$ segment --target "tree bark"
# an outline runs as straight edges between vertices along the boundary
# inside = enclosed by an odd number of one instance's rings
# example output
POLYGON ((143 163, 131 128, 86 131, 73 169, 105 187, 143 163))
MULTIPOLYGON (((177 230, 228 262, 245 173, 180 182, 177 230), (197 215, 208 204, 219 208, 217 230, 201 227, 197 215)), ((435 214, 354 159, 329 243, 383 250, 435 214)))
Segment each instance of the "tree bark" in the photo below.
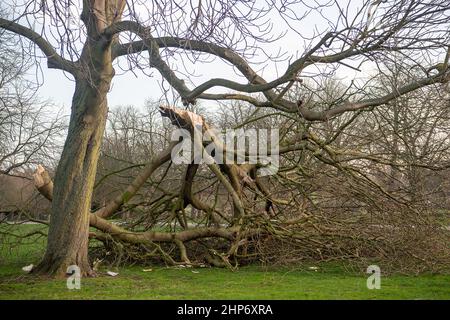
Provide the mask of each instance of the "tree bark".
POLYGON ((72 102, 72 109, 68 133, 60 161, 55 175, 51 217, 46 252, 42 261, 33 271, 37 273, 49 274, 58 277, 64 276, 69 265, 77 265, 80 269, 82 276, 91 276, 93 272, 88 260, 88 239, 91 201, 101 143, 106 123, 107 111, 107 96, 114 73, 112 65, 112 44, 118 40, 116 36, 105 36, 103 30, 120 18, 125 5, 125 0, 92 0, 83 2, 83 11, 81 17, 87 28, 87 38, 80 59, 76 64, 74 75, 76 84, 72 102))
POLYGON ((102 137, 105 126, 107 111, 107 104, 106 95, 108 91, 110 80, 105 79, 95 88, 85 80, 77 81, 73 99, 72 114, 68 133, 64 148, 55 176, 51 218, 46 252, 42 261, 36 268, 35 272, 49 274, 57 276, 64 276, 69 265, 76 265, 80 268, 82 276, 93 275, 88 259, 88 241, 89 219, 92 193, 102 137))

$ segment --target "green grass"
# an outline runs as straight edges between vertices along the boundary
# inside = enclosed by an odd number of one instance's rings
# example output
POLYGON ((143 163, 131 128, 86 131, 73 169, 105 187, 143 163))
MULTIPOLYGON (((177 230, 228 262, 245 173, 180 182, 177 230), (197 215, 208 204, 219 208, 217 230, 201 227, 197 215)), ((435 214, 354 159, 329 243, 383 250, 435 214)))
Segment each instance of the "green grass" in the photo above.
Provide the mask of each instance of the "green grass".
MULTIPOLYGON (((0 241, 0 299, 450 299, 450 275, 434 275, 428 274, 417 276, 394 275, 382 276, 380 290, 370 290, 366 288, 367 274, 346 270, 342 265, 328 263, 319 265, 319 271, 310 271, 308 264, 292 268, 266 268, 259 266, 242 267, 236 272, 214 268, 167 268, 151 266, 133 266, 120 268, 118 277, 110 277, 103 274, 96 278, 82 278, 80 290, 67 290, 66 280, 52 280, 25 275, 21 268, 26 265, 37 262, 42 254, 46 238, 41 238, 19 246, 11 247, 12 242, 6 240, 11 237, 2 237, 0 241), (152 268, 151 272, 143 272, 148 268, 152 268)), ((27 225, 14 228, 14 234, 25 234, 34 230, 36 226, 27 225)))

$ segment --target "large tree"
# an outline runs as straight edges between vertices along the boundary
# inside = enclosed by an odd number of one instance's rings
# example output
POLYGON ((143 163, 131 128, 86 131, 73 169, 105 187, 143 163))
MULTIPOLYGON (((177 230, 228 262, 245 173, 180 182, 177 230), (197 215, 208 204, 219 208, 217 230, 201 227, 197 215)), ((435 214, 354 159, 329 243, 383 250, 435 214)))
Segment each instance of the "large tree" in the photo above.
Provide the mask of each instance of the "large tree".
MULTIPOLYGON (((298 115, 305 121, 326 121, 348 112, 355 112, 385 104, 400 96, 429 85, 448 82, 450 76, 449 59, 449 20, 450 4, 448 0, 432 0, 422 1, 408 0, 348 2, 344 4, 340 1, 318 1, 312 6, 309 1, 187 1, 183 3, 168 1, 83 0, 82 3, 57 1, 26 1, 23 12, 13 12, 10 19, 0 18, 0 27, 29 40, 45 54, 49 68, 59 69, 72 75, 75 85, 68 135, 55 176, 52 209, 47 249, 43 261, 36 267, 35 272, 63 275, 69 265, 76 264, 81 268, 83 276, 93 274, 87 256, 89 223, 117 235, 121 230, 103 220, 130 198, 154 170, 155 162, 138 178, 123 195, 98 212, 91 214, 90 209, 99 151, 107 117, 107 96, 114 74, 113 64, 121 57, 126 57, 132 69, 156 69, 185 105, 194 104, 198 99, 215 100, 242 100, 261 108, 273 108, 288 114, 298 115), (312 77, 326 73, 333 74, 338 65, 357 70, 366 63, 376 66, 379 59, 388 59, 393 52, 403 56, 405 60, 416 61, 415 68, 422 71, 418 77, 387 92, 374 97, 360 94, 364 88, 359 82, 347 83, 349 96, 343 95, 327 105, 305 103, 301 98, 286 94, 292 86, 301 84, 303 77, 312 77), (285 60, 287 66, 282 75, 267 82, 254 68, 258 59, 266 54, 267 63, 276 63, 272 52, 263 52, 270 42, 278 39, 271 29, 283 25, 278 31, 295 36, 299 46, 298 58, 285 60), (210 56, 216 57, 230 66, 246 79, 246 84, 216 77, 197 85, 188 77, 191 72, 180 72, 183 63, 177 66, 173 56, 194 59, 195 63, 206 63, 210 56), (210 89, 218 87, 226 88, 223 93, 211 93, 210 89), (326 23, 320 26, 311 25, 319 17, 326 23), (77 22, 74 12, 80 13, 81 23, 77 22)), ((240 202, 241 183, 237 179, 242 176, 240 169, 232 166, 221 169, 228 175, 228 181, 214 164, 211 169, 231 194, 237 216, 246 213, 240 202)), ((194 234, 182 233, 177 240, 190 239, 204 235, 214 235, 229 238, 240 230, 205 229, 194 234)), ((185 115, 164 108, 162 112, 176 123, 186 121, 185 115)), ((156 160, 156 164, 167 161, 170 153, 165 152, 156 160)), ((186 177, 195 175, 196 166, 190 166, 186 177)), ((122 232, 122 237, 131 241, 140 239, 122 232)))

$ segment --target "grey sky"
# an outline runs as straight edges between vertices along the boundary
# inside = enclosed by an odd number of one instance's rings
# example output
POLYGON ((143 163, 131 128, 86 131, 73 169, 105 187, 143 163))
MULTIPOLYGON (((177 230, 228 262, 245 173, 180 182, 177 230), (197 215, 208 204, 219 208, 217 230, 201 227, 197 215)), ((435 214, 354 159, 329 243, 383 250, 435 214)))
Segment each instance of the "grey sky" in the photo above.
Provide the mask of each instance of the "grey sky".
MULTIPOLYGON (((119 105, 129 105, 142 106, 147 98, 157 100, 163 95, 159 83, 161 78, 156 70, 153 70, 153 77, 149 77, 136 70, 137 77, 131 72, 123 74, 117 69, 117 74, 113 81, 111 90, 108 96, 110 108, 119 105)), ((45 61, 42 61, 42 68, 44 77, 42 86, 39 90, 39 95, 45 99, 51 99, 56 105, 64 107, 65 112, 69 113, 74 85, 60 70, 47 70, 45 61)), ((230 66, 217 59, 213 63, 205 64, 198 63, 194 65, 186 61, 182 63, 174 59, 167 62, 178 66, 182 65, 199 76, 191 78, 196 86, 211 78, 223 77, 243 83, 247 83, 245 79, 237 76, 230 66)), ((319 39, 304 40, 294 31, 290 30, 287 34, 274 43, 260 45, 267 54, 275 55, 280 51, 286 53, 285 57, 298 58, 304 51, 307 46, 314 45, 319 39)), ((311 37, 316 32, 328 31, 329 26, 319 13, 313 12, 296 26, 295 30, 301 30, 303 36, 311 37)), ((265 65, 252 65, 259 74, 269 81, 283 74, 288 64, 287 60, 279 62, 268 61, 265 65)), ((357 73, 351 69, 341 66, 337 75, 344 80, 349 80, 357 76, 363 76, 363 73, 357 73)), ((285 24, 281 23, 281 18, 272 13, 271 18, 274 24, 274 34, 286 31, 285 24)), ((335 20, 338 15, 336 8, 331 8, 325 13, 330 20, 335 20)), ((227 92, 225 88, 215 88, 209 92, 227 92)), ((253 61, 263 61, 263 56, 255 56, 253 61)), ((352 1, 356 8, 358 1, 352 1)), ((202 104, 214 103, 206 101, 202 104)))

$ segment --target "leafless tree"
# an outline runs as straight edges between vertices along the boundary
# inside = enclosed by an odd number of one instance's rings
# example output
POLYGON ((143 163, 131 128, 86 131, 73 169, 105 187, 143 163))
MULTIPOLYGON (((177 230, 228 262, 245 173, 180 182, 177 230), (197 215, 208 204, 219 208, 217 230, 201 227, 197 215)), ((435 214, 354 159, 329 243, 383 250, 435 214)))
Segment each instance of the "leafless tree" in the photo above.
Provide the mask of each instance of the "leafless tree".
POLYGON ((9 175, 22 175, 21 171, 26 170, 40 162, 51 166, 57 159, 59 151, 58 141, 64 130, 63 117, 54 111, 59 109, 47 102, 39 101, 32 82, 25 78, 25 74, 30 68, 29 58, 23 56, 14 39, 7 38, 2 31, 4 41, 0 41, 0 174, 9 175))
MULTIPOLYGON (((139 68, 145 72, 158 71, 164 96, 173 96, 187 106, 199 100, 238 100, 247 102, 259 108, 271 108, 287 114, 301 126, 309 126, 308 122, 325 122, 349 112, 354 113, 384 105, 399 97, 430 85, 449 82, 449 0, 363 1, 356 6, 354 1, 278 1, 163 1, 86 0, 81 3, 74 1, 25 1, 25 5, 16 4, 14 12, 7 18, 0 18, 0 27, 31 41, 45 56, 49 67, 59 69, 71 75, 76 83, 68 135, 54 179, 54 192, 48 194, 53 199, 47 251, 35 272, 64 275, 68 265, 77 264, 85 275, 93 274, 87 258, 89 224, 101 231, 98 238, 150 245, 156 242, 171 242, 178 246, 182 262, 189 262, 184 243, 208 237, 219 237, 231 242, 226 252, 207 259, 226 263, 239 256, 238 251, 248 239, 257 235, 261 227, 244 228, 260 209, 248 203, 244 194, 249 188, 265 202, 266 213, 270 214, 274 203, 284 206, 294 200, 274 199, 252 173, 253 167, 207 165, 229 197, 233 215, 226 228, 190 228, 185 222, 179 233, 129 232, 106 220, 133 197, 153 172, 170 158, 171 147, 155 157, 135 179, 125 192, 94 213, 90 213, 91 202, 101 144, 107 117, 107 93, 117 68, 133 71, 139 68), (332 76, 339 67, 358 70, 367 65, 376 66, 380 60, 391 59, 394 52, 406 61, 414 62, 416 77, 392 90, 371 96, 362 94, 371 83, 371 79, 350 82, 341 96, 328 104, 303 102, 303 97, 290 98, 286 94, 292 86, 301 85, 307 77, 317 82, 316 91, 321 89, 319 78, 332 76), (266 81, 256 70, 261 57, 266 57, 265 64, 274 64, 277 58, 265 49, 288 33, 294 35, 299 44, 299 54, 284 59, 286 69, 272 81, 266 81), (191 66, 207 63, 216 58, 235 70, 244 79, 244 83, 224 78, 213 78, 199 84, 194 79, 191 66), (323 26, 311 25, 311 18, 323 20, 323 26), (215 88, 226 88, 222 93, 211 93, 215 88)), ((292 136, 293 141, 282 152, 305 147, 324 163, 341 163, 339 151, 323 144, 319 135, 301 133, 292 136)), ((174 217, 184 213, 185 202, 210 214, 221 212, 193 197, 192 183, 198 170, 196 164, 187 167, 183 187, 183 205, 171 206, 174 217)), ((188 113, 178 109, 161 108, 162 114, 174 123, 192 128, 188 113)), ((36 56, 35 46, 30 46, 28 54, 36 56)), ((297 224, 301 217, 286 224, 297 224)))

